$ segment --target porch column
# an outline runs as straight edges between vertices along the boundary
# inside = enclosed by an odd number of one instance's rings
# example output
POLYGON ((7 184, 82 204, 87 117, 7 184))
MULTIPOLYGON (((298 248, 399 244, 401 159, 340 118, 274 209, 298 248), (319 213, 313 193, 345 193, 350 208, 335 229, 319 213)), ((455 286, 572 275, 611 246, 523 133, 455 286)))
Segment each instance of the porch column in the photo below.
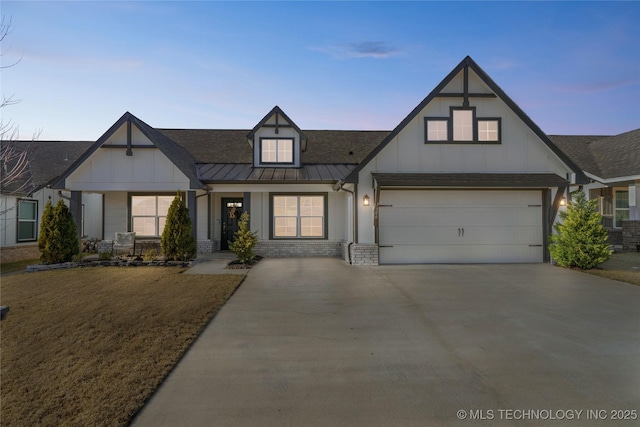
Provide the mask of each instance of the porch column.
POLYGON ((81 244, 82 232, 82 191, 71 191, 71 195, 69 200, 70 204, 69 208, 74 222, 76 226, 77 235, 79 243, 81 244))
POLYGON ((251 211, 251 192, 244 192, 243 197, 243 212, 247 212, 249 215, 249 221, 247 225, 248 225, 249 229, 252 229, 250 228, 251 220, 251 214, 250 209, 251 211))
POLYGON ((195 241, 197 241, 197 206, 196 195, 195 191, 189 190, 187 193, 187 205, 189 210, 189 214, 192 224, 192 235, 195 241))

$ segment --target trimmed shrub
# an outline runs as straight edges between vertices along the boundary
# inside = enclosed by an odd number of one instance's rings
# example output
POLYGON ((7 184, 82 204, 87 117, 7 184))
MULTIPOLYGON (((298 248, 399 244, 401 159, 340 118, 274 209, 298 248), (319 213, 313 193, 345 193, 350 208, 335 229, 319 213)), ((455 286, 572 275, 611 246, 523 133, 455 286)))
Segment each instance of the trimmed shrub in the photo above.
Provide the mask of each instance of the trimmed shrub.
POLYGON ((170 205, 167 215, 165 225, 161 239, 161 248, 163 256, 167 259, 182 260, 186 260, 192 258, 196 253, 196 243, 192 233, 192 223, 189 215, 189 211, 181 197, 178 193, 170 205))
POLYGON ((76 226, 71 213, 69 209, 63 201, 59 200, 55 207, 51 207, 50 200, 45 207, 42 219, 40 233, 38 243, 41 254, 40 260, 45 263, 58 263, 72 261, 74 257, 80 252, 76 226))
POLYGON ((249 230, 249 215, 247 212, 243 212, 240 218, 238 231, 235 232, 234 237, 234 242, 229 241, 229 248, 236 256, 238 261, 244 264, 250 264, 253 260, 255 256, 253 250, 258 240, 257 235, 249 230))
POLYGON ((602 217, 597 210, 597 200, 588 200, 582 191, 572 193, 573 198, 566 211, 560 211, 560 216, 562 223, 556 222, 553 227, 557 234, 552 235, 549 249, 552 257, 561 267, 577 267, 583 269, 590 269, 609 259, 612 252, 607 241, 607 232, 601 224, 602 217))

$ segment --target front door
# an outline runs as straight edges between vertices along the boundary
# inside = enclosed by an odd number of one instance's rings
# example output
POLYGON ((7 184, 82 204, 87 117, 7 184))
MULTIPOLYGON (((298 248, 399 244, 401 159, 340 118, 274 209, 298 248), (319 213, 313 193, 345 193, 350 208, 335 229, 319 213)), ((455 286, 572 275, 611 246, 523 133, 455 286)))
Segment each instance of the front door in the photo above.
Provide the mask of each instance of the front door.
POLYGON ((222 198, 222 212, 221 219, 222 217, 221 244, 221 250, 229 250, 229 242, 234 242, 234 235, 238 228, 238 223, 243 210, 243 198, 222 198))

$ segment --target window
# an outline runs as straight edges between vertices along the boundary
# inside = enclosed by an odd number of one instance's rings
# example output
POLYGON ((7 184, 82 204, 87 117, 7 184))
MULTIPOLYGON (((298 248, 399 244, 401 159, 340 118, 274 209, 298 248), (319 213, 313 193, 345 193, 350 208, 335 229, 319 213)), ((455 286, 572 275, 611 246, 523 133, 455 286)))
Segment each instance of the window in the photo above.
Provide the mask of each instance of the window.
POLYGON ((175 196, 163 195, 131 195, 131 202, 132 231, 141 236, 148 236, 159 237, 163 232, 167 214, 169 207, 175 196))
POLYGON ((500 119, 478 119, 477 123, 478 129, 478 142, 500 142, 500 119))
POLYGON ((309 195, 272 195, 272 213, 273 211, 272 234, 273 238, 326 238, 326 195, 311 194, 309 195))
POLYGON ((453 124, 453 141, 473 141, 473 119, 474 111, 465 109, 456 109, 452 110, 453 124))
POLYGON ((599 211, 602 216, 602 223, 604 227, 611 228, 622 228, 622 221, 629 219, 629 193, 628 189, 621 189, 603 188, 590 191, 590 196, 593 198, 597 197, 599 211))
POLYGON ((17 226, 17 241, 20 242, 37 240, 37 223, 38 203, 34 200, 26 200, 18 199, 17 226))
POLYGON ((615 209, 614 216, 615 218, 614 227, 621 228, 623 221, 629 220, 629 190, 615 190, 615 209))
POLYGON ((450 117, 425 117, 424 121, 425 125, 425 143, 435 143, 439 142, 456 143, 501 143, 501 118, 476 118, 476 112, 475 107, 461 108, 463 107, 450 107, 450 117))
POLYGON ((434 118, 426 118, 425 122, 427 137, 427 141, 448 141, 448 119, 434 118))
POLYGON ((270 139, 264 138, 260 140, 261 144, 261 152, 260 163, 293 163, 293 139, 270 139))

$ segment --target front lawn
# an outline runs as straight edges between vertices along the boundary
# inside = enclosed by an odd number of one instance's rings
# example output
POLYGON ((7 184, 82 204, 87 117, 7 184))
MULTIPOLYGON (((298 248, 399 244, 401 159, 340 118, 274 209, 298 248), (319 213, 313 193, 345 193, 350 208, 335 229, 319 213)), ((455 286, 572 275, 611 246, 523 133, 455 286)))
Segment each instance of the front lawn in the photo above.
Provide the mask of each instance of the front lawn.
POLYGON ((62 425, 95 425, 126 426, 141 408, 209 321, 237 288, 244 276, 230 275, 182 275, 183 269, 174 267, 132 267, 126 268, 96 267, 4 276, 1 283, 1 304, 10 306, 10 312, 0 325, 2 341, 0 374, 1 422, 2 426, 23 425, 55 426, 62 425))
POLYGON ((593 274, 599 276, 640 286, 640 253, 636 252, 622 252, 620 253, 614 253, 609 260, 594 269, 586 270, 587 273, 593 274))

